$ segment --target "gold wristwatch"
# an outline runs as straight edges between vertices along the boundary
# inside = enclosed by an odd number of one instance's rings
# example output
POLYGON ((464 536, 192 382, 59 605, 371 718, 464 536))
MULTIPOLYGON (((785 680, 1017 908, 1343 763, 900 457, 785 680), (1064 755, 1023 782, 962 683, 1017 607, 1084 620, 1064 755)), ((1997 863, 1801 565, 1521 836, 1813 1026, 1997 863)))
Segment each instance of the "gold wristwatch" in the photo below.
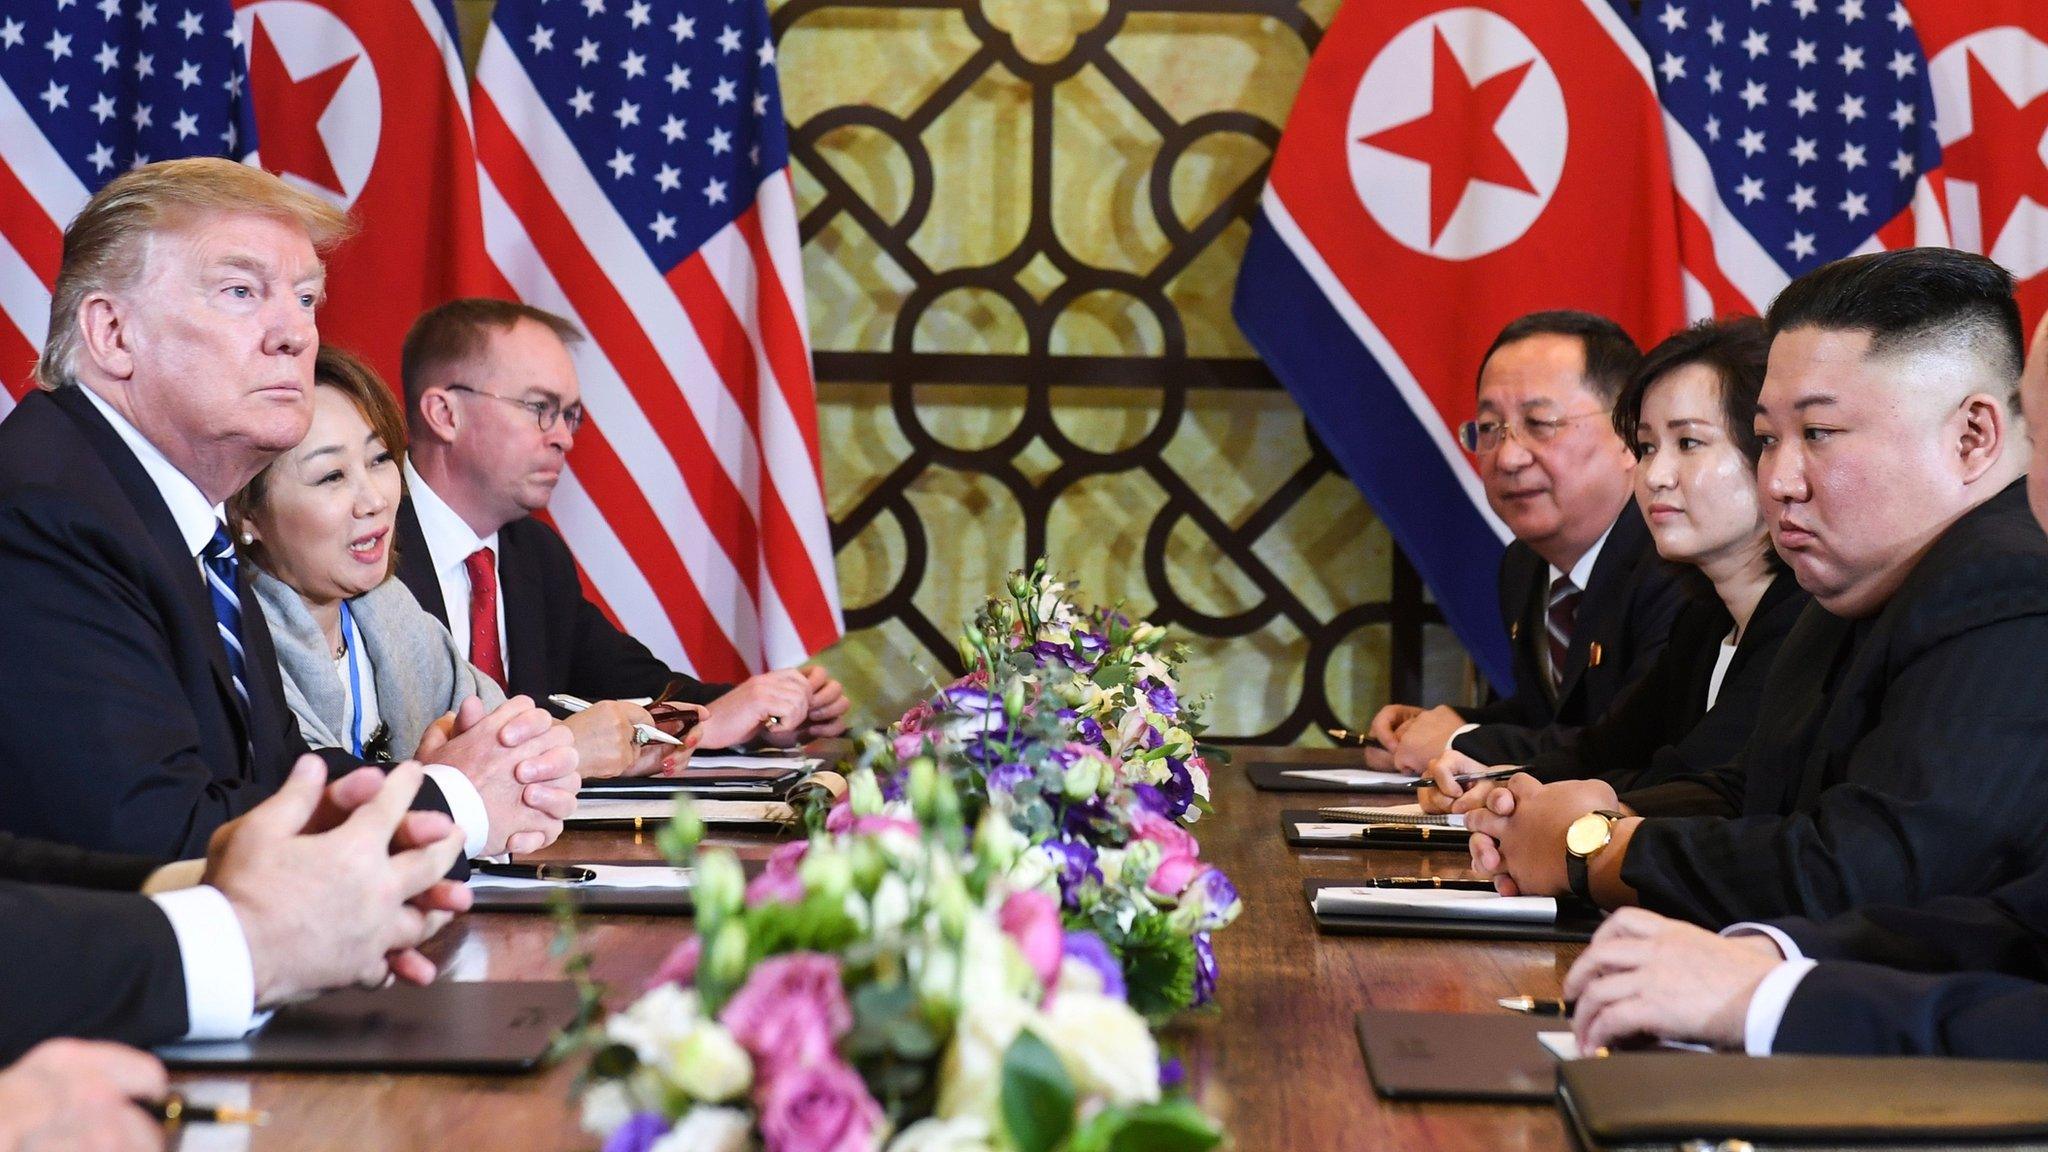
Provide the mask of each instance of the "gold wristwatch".
POLYGON ((1568 826, 1565 837, 1567 878, 1571 893, 1590 905, 1594 903, 1587 861, 1611 842, 1615 822, 1627 817, 1625 813, 1601 809, 1579 817, 1568 826))

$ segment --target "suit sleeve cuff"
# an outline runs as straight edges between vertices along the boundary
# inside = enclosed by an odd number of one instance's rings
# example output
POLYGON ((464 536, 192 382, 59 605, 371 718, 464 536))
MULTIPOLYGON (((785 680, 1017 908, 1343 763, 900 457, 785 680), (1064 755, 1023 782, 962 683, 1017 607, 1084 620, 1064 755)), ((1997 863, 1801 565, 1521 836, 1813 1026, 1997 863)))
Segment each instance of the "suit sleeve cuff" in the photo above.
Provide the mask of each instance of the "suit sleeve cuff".
POLYGON ((1741 935, 1762 935, 1771 940, 1785 960, 1794 961, 1806 959, 1803 952, 1796 942, 1787 934, 1774 926, 1758 922, 1739 922, 1724 928, 1720 933, 1723 937, 1741 935))
POLYGON ((1464 735, 1481 727, 1479 723, 1467 723, 1454 730, 1454 731, 1446 742, 1446 747, 1456 751, 1456 741, 1464 735))
POLYGON ((1813 960, 1797 959, 1784 961, 1772 969, 1758 985, 1751 998, 1745 1020, 1744 1041, 1746 1053, 1751 1056, 1771 1056, 1776 1036, 1788 1006, 1799 984, 1817 964, 1813 960))
POLYGON ((482 856, 489 839, 489 817, 481 796, 468 778, 451 766, 435 764, 424 766, 424 775, 439 787, 448 806, 450 814, 465 836, 465 855, 472 858, 482 856))
POLYGON ((180 951, 186 994, 188 1029, 185 1040, 224 1040, 244 1036, 256 1023, 253 962, 245 935, 231 904, 219 890, 207 885, 164 892, 150 897, 169 920, 180 951))

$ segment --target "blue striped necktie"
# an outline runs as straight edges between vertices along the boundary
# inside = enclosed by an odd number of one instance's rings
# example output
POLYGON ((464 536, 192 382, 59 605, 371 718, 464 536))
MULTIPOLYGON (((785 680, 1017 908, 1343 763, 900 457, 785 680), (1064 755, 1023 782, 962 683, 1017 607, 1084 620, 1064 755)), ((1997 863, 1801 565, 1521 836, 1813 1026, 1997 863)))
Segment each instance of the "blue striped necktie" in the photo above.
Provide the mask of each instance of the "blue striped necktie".
POLYGON ((217 627, 225 647, 233 685, 240 700, 244 716, 248 714, 249 700, 245 677, 245 659, 241 636, 241 608, 237 581, 238 561, 225 525, 217 522, 215 533, 202 552, 201 557, 217 627))

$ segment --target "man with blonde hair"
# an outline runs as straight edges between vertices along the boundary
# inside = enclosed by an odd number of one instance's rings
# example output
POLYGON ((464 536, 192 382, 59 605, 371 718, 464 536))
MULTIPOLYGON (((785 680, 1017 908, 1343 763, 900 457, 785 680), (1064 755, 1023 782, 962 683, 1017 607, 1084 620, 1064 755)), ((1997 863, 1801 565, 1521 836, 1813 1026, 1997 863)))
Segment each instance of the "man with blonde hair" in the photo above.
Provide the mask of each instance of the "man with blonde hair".
MULTIPOLYGON (((220 505, 308 430, 324 252, 351 230, 345 214, 259 170, 215 158, 148 164, 100 190, 67 230, 39 379, 45 391, 28 396, 0 425, 0 658, 12 681, 0 704, 0 831, 85 847, 168 857, 202 856, 213 831, 278 790, 305 745, 285 704, 268 628, 239 571, 220 505)), ((515 700, 487 716, 470 704, 430 766, 417 803, 450 812, 472 854, 535 850, 556 837, 578 787, 570 736, 528 700, 515 700)), ((357 765, 343 753, 322 754, 337 774, 357 765)))

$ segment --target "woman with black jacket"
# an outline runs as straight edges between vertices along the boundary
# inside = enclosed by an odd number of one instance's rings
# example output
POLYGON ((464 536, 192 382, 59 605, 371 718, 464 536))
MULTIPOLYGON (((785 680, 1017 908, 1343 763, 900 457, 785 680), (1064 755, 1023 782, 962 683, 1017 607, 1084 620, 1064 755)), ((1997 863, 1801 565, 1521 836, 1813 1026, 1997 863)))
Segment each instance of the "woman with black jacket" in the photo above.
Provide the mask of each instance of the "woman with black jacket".
MULTIPOLYGON (((1634 477, 1637 503, 1662 558, 1696 567, 1711 589, 1681 609, 1658 661, 1573 742, 1541 752, 1526 769, 1543 781, 1602 778, 1638 813, 1668 815, 1719 810, 1721 799, 1694 779, 1733 760, 1756 721, 1769 665, 1808 598, 1772 550, 1756 485, 1757 441, 1752 427, 1769 345, 1760 321, 1746 318, 1697 324, 1654 347, 1615 403, 1614 425, 1639 456, 1634 477)), ((1436 787, 1421 792, 1425 809, 1466 811, 1482 803, 1488 784, 1460 788, 1453 777, 1485 767, 1451 751, 1430 767, 1436 787)))

